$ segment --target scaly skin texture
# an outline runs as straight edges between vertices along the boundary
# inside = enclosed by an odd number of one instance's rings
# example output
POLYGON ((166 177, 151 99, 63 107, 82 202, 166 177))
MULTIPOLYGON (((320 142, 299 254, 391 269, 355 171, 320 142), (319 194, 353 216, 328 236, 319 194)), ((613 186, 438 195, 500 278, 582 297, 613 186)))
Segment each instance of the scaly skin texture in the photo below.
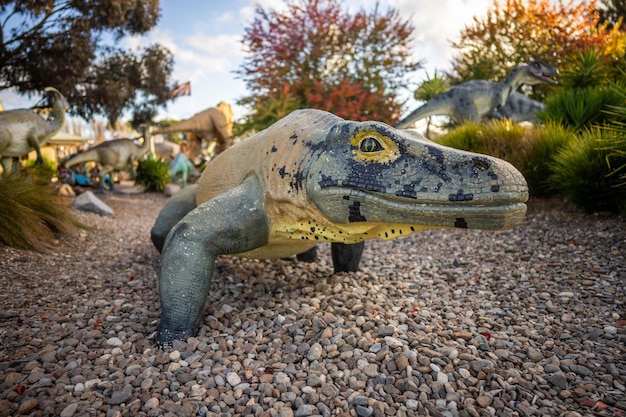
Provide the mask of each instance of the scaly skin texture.
POLYGON ((511 70, 503 82, 491 82, 483 80, 473 80, 457 85, 450 90, 435 97, 409 114, 396 125, 397 128, 407 128, 415 124, 419 120, 426 117, 437 115, 443 115, 448 116, 458 123, 468 121, 477 123, 483 118, 487 117, 498 118, 503 117, 498 113, 505 105, 510 95, 516 91, 523 84, 532 85, 542 83, 555 83, 548 77, 558 74, 557 69, 538 61, 534 61, 529 64, 516 67, 511 70))
POLYGON ((0 112, 0 157, 3 169, 3 176, 17 171, 18 165, 13 164, 13 160, 27 154, 32 150, 36 150, 37 158, 37 163, 42 164, 43 160, 40 148, 53 136, 60 130, 64 123, 66 112, 68 108, 68 103, 61 93, 53 87, 47 87, 44 91, 52 96, 53 103, 50 120, 46 120, 30 109, 17 109, 0 112))
MULTIPOLYGON (((136 145, 132 139, 118 139, 106 141, 74 156, 65 162, 65 167, 69 168, 73 166, 87 162, 96 162, 101 165, 100 176, 100 187, 106 190, 105 180, 105 176, 115 171, 130 169, 134 172, 134 163, 150 149, 150 139, 146 132, 144 132, 144 139, 141 146, 136 145)), ((113 188, 113 181, 110 180, 111 188, 113 188)))
POLYGON ((156 246, 170 228, 162 250, 160 285, 162 313, 156 342, 167 347, 174 339, 184 339, 196 333, 210 286, 216 257, 225 254, 254 258, 278 258, 303 253, 322 242, 352 245, 372 238, 395 239, 425 228, 452 227, 498 230, 517 226, 525 215, 528 192, 524 177, 507 162, 486 156, 459 151, 437 145, 412 132, 398 130, 379 122, 351 122, 319 110, 299 110, 280 120, 269 128, 239 143, 218 156, 208 164, 195 189, 187 186, 185 195, 173 198, 161 212, 151 233, 156 246))

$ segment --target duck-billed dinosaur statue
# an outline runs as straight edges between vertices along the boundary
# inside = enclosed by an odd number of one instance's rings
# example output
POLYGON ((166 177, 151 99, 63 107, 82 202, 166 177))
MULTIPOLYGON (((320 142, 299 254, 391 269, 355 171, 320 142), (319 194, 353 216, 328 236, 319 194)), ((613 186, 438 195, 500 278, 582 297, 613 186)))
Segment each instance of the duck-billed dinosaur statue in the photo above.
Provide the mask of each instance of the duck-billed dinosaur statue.
POLYGON ((355 244, 372 238, 395 239, 423 229, 445 227, 497 230, 515 227, 524 219, 528 191, 525 179, 511 164, 493 157, 461 151, 436 144, 411 131, 395 129, 383 123, 347 121, 327 112, 309 109, 295 111, 268 128, 236 144, 209 162, 197 184, 185 188, 174 196, 159 214, 151 233, 152 241, 162 250, 159 288, 162 312, 157 334, 157 344, 168 347, 176 339, 186 340, 198 331, 211 283, 216 257, 228 254, 257 259, 280 258, 302 253, 323 242, 342 244, 349 250, 355 244))
MULTIPOLYGON (((106 174, 110 174, 113 172, 128 169, 134 174, 134 163, 142 156, 149 151, 151 138, 147 131, 144 127, 143 138, 143 142, 141 146, 136 145, 133 140, 125 138, 106 141, 74 156, 65 162, 65 167, 69 168, 75 165, 87 162, 97 162, 101 167, 99 184, 102 189, 106 189, 105 178, 106 174)), ((110 188, 113 188, 113 181, 111 177, 110 188)))
POLYGON ((423 118, 436 115, 447 115, 456 122, 461 123, 465 121, 478 122, 484 117, 501 118, 500 110, 504 107, 510 95, 518 89, 523 84, 531 85, 541 83, 555 84, 555 80, 548 78, 558 73, 557 69, 538 61, 534 61, 528 64, 515 67, 509 72, 503 82, 493 82, 482 80, 473 80, 457 85, 450 90, 433 98, 412 112, 397 124, 397 128, 407 128, 411 126, 417 121, 423 118))
POLYGON ((37 155, 37 163, 42 164, 41 147, 60 130, 64 123, 66 111, 69 107, 67 101, 59 91, 52 87, 43 89, 52 101, 49 121, 42 117, 31 109, 14 109, 0 112, 0 155, 4 175, 17 172, 20 163, 13 163, 19 157, 27 154, 34 149, 37 155))
POLYGON ((188 140, 189 146, 187 156, 193 160, 200 153, 202 140, 209 142, 215 140, 217 141, 217 153, 222 152, 230 146, 230 139, 232 136, 232 127, 233 123, 231 106, 225 102, 220 102, 217 107, 207 109, 194 115, 190 118, 175 125, 154 130, 152 134, 163 134, 181 132, 191 134, 188 140))

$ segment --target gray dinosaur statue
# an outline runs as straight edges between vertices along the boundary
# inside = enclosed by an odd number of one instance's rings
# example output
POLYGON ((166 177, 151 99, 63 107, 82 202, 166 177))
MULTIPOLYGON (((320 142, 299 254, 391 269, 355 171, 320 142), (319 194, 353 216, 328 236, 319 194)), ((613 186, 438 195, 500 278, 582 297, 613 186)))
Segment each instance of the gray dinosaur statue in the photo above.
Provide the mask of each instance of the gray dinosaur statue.
POLYGON ((222 152, 230 146, 230 139, 232 136, 232 111, 229 104, 221 102, 217 107, 207 109, 194 115, 190 118, 174 125, 153 130, 153 134, 164 134, 182 132, 190 134, 190 138, 188 138, 189 148, 187 155, 192 160, 200 153, 202 140, 209 142, 214 140, 217 141, 217 153, 222 152))
MULTIPOLYGON (((68 169, 73 166, 88 162, 97 162, 101 167, 99 184, 102 189, 107 189, 105 178, 107 174, 111 175, 115 171, 130 169, 134 176, 134 164, 145 154, 149 151, 151 138, 148 132, 144 128, 143 137, 143 142, 141 146, 136 145, 133 140, 126 138, 106 141, 99 144, 68 159, 63 165, 68 169)), ((110 188, 113 188, 114 181, 110 177, 110 188)))
POLYGON ((524 122, 539 123, 540 121, 537 115, 538 112, 542 111, 545 107, 543 103, 530 98, 523 94, 518 92, 515 92, 510 95, 505 105, 499 111, 497 117, 510 119, 514 122, 524 122))
POLYGON ((44 90, 52 102, 49 121, 42 117, 31 109, 20 109, 8 110, 0 112, 0 156, 4 175, 17 172, 19 165, 18 158, 29 153, 30 151, 35 150, 37 163, 42 164, 43 160, 41 153, 41 147, 62 128, 69 105, 63 95, 57 89, 47 86, 44 90))
POLYGON ((482 80, 472 80, 458 85, 446 92, 434 97, 418 108, 396 124, 397 128, 404 129, 410 127, 423 118, 436 115, 446 115, 456 122, 461 123, 465 121, 480 122, 484 117, 501 118, 500 111, 505 105, 510 95, 524 84, 533 85, 541 83, 554 84, 554 80, 550 77, 558 74, 558 69, 538 61, 532 61, 531 63, 514 67, 507 75, 503 82, 493 82, 482 80))
MULTIPOLYGON (((528 191, 525 179, 512 165, 496 158, 447 148, 431 142, 414 132, 395 129, 383 123, 347 121, 327 112, 309 109, 295 111, 266 129, 236 144, 209 162, 197 184, 184 188, 169 201, 159 215, 151 232, 152 242, 162 251, 159 287, 162 311, 156 339, 159 346, 171 346, 173 341, 196 335, 211 284, 216 257, 226 254, 258 259, 281 258, 305 252, 322 242, 346 245, 341 250, 347 258, 361 254, 350 254, 353 245, 372 238, 393 239, 424 229, 444 227, 498 230, 518 226, 525 216, 528 191)), ((348 259, 349 266, 358 265, 358 260, 348 259)))

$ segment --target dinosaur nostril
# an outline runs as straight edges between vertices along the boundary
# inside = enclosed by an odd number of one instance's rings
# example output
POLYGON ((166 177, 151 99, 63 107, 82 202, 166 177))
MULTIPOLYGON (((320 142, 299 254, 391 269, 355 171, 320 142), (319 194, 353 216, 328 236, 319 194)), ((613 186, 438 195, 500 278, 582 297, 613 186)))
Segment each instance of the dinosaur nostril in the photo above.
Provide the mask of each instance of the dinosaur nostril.
POLYGON ((484 171, 490 168, 491 163, 487 160, 483 158, 477 157, 476 157, 472 159, 472 160, 474 167, 484 171))

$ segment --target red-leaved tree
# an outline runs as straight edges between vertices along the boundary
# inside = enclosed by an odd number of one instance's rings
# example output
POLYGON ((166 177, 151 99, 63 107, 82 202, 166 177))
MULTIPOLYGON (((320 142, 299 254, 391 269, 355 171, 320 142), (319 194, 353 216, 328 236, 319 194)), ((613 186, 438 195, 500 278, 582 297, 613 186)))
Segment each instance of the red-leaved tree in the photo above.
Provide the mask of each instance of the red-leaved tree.
POLYGON ((378 120, 393 124, 398 119, 401 104, 398 99, 399 90, 406 87, 406 74, 419 68, 420 63, 412 59, 410 45, 413 27, 409 20, 402 19, 396 9, 389 8, 382 13, 377 6, 370 12, 361 10, 353 14, 343 9, 338 0, 299 0, 289 2, 284 12, 257 7, 252 25, 245 31, 243 43, 248 54, 237 73, 246 83, 251 94, 238 102, 242 105, 252 107, 252 112, 244 126, 248 129, 263 129, 293 110, 300 108, 315 108, 330 111, 342 117, 354 120, 378 120))

